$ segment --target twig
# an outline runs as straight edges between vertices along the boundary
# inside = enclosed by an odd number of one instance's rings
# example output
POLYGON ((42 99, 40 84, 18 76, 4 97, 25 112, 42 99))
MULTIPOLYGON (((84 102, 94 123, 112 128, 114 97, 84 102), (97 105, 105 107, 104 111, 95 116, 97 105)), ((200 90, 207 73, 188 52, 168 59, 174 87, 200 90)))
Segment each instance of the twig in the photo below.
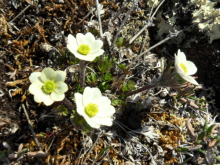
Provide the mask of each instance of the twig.
POLYGON ((132 11, 134 7, 138 2, 138 0, 134 0, 133 3, 133 4, 129 11, 127 12, 126 16, 122 22, 114 38, 112 45, 112 48, 114 46, 118 36, 122 28, 130 15, 130 14, 132 11))
POLYGON ((102 133, 101 131, 98 135, 97 139, 96 140, 88 152, 82 164, 85 164, 86 160, 93 149, 98 141, 99 138, 101 137, 102 133))
POLYGON ((8 23, 10 24, 11 23, 16 19, 24 12, 32 5, 30 3, 27 7, 26 5, 26 8, 25 8, 13 19, 8 23))
POLYGON ((81 20, 78 24, 77 22, 78 25, 82 23, 94 10, 95 12, 95 8, 94 8, 81 20))
POLYGON ((158 6, 155 11, 151 18, 152 19, 158 10, 165 0, 163 0, 158 6))
POLYGON ((146 30, 146 32, 145 36, 144 41, 141 48, 140 53, 142 52, 146 44, 146 40, 148 35, 148 30, 146 30))
POLYGON ((142 53, 138 56, 137 56, 135 60, 136 62, 137 58, 141 58, 139 57, 145 54, 156 47, 164 43, 174 37, 177 37, 179 33, 180 33, 187 30, 188 29, 193 27, 201 23, 203 23, 209 20, 220 16, 220 15, 217 15, 217 16, 206 19, 201 21, 201 22, 194 24, 179 31, 177 31, 174 27, 174 32, 170 32, 170 34, 163 40, 159 42, 153 46, 149 48, 149 49, 142 53))
POLYGON ((155 0, 153 6, 152 5, 152 10, 151 10, 147 24, 132 38, 129 42, 130 45, 144 30, 151 26, 154 26, 153 22, 153 18, 156 13, 165 0, 163 0, 158 6, 152 16, 151 17, 151 13, 152 13, 155 2, 155 0))
POLYGON ((154 45, 147 50, 142 53, 138 56, 136 57, 135 61, 143 55, 145 54, 156 47, 164 43, 172 38, 177 36, 181 31, 174 30, 176 31, 174 32, 170 32, 170 34, 163 40, 154 45))
POLYGON ((31 122, 29 118, 29 116, 27 112, 24 104, 22 104, 22 107, 25 113, 28 123, 29 127, 31 131, 35 142, 39 150, 42 151, 41 147, 35 133, 32 126, 31 122))
POLYGON ((157 86, 158 85, 147 85, 134 91, 132 91, 126 94, 126 97, 133 95, 137 93, 145 91, 145 90, 153 88, 157 86))
POLYGON ((84 60, 80 60, 79 66, 80 74, 80 85, 82 89, 85 85, 85 76, 86 62, 84 60))
POLYGON ((100 33, 101 39, 103 38, 103 34, 102 27, 100 14, 99 7, 99 2, 100 1, 96 0, 97 12, 99 24, 100 33))

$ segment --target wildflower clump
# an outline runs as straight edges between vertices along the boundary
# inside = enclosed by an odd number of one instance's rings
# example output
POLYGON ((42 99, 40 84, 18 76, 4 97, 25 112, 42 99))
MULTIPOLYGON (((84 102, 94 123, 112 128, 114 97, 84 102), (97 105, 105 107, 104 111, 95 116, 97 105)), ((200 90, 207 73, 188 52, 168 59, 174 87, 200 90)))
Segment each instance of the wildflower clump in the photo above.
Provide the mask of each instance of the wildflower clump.
POLYGON ((46 105, 48 106, 52 104, 52 103, 56 101, 60 101, 64 99, 65 95, 64 94, 68 89, 68 87, 66 83, 64 83, 65 78, 66 76, 66 72, 62 71, 54 71, 54 70, 50 68, 46 68, 41 71, 43 72, 34 72, 30 75, 29 79, 32 84, 30 85, 29 89, 30 93, 34 95, 34 98, 35 102, 39 103, 42 102, 46 105))
POLYGON ((77 111, 79 115, 83 116, 86 121, 91 127, 96 128, 100 128, 101 125, 111 126, 112 124, 112 120, 111 116, 115 113, 115 109, 111 104, 111 100, 104 96, 102 96, 101 92, 98 88, 94 88, 86 87, 84 91, 83 95, 79 93, 75 93, 75 100, 77 108, 77 111))

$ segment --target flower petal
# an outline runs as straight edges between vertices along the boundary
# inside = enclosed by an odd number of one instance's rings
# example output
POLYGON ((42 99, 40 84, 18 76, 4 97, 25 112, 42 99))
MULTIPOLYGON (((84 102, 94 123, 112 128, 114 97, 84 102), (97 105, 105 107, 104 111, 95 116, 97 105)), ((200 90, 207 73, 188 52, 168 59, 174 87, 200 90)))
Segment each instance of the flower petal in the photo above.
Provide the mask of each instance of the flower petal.
POLYGON ((85 107, 90 103, 94 103, 97 104, 100 102, 102 96, 101 92, 98 88, 94 88, 86 87, 83 94, 83 103, 85 107))
POLYGON ((43 85, 43 83, 41 82, 34 82, 36 83, 32 83, 29 88, 29 91, 30 93, 36 95, 34 94, 38 93, 38 90, 41 90, 43 85))
POLYGON ((101 50, 102 45, 103 47, 103 42, 100 40, 96 40, 94 41, 89 43, 89 46, 91 50, 89 53, 90 54, 97 52, 100 48, 101 50))
POLYGON ((59 81, 65 81, 66 76, 66 72, 58 70, 57 72, 56 70, 57 75, 56 78, 55 83, 59 81))
POLYGON ((30 82, 32 83, 39 82, 43 83, 41 79, 41 72, 35 72, 31 73, 31 74, 29 78, 30 82))
POLYGON ((98 117, 105 117, 110 116, 115 113, 115 109, 111 104, 110 98, 109 100, 107 97, 103 96, 102 97, 99 102, 98 104, 99 108, 99 112, 97 114, 98 117))
POLYGON ((92 121, 98 124, 103 125, 111 126, 113 123, 112 118, 108 117, 102 117, 104 118, 101 117, 95 116, 91 118, 92 121))
POLYGON ((49 106, 54 103, 54 100, 52 100, 49 94, 47 96, 46 94, 45 100, 44 98, 43 103, 47 106, 49 106))
POLYGON ((41 74, 41 78, 43 82, 47 81, 48 80, 54 81, 56 78, 57 73, 51 68, 46 68, 42 70, 41 74))
POLYGON ((195 85, 199 85, 195 80, 194 78, 188 75, 184 74, 179 74, 182 78, 191 83, 195 85))
POLYGON ((111 105, 111 101, 108 97, 104 96, 103 95, 100 99, 99 103, 98 101, 98 106, 111 105))
POLYGON ((105 105, 107 104, 99 106, 99 111, 96 116, 99 117, 107 117, 113 115, 115 112, 115 108, 111 105, 105 105))
POLYGON ((52 92, 51 95, 51 99, 54 101, 62 101, 65 97, 65 95, 63 94, 57 94, 56 92, 52 92))
POLYGON ((75 93, 74 95, 75 101, 77 108, 77 113, 81 115, 82 116, 87 116, 85 112, 85 106, 83 104, 83 95, 79 93, 75 93))
POLYGON ((186 62, 186 57, 184 53, 180 51, 180 50, 179 48, 177 55, 177 59, 178 57, 179 62, 184 63, 186 62))
POLYGON ((86 44, 86 40, 85 36, 81 33, 77 33, 76 38, 76 40, 79 47, 81 44, 86 44))
POLYGON ((94 56, 90 56, 89 54, 87 55, 83 55, 79 53, 78 52, 73 50, 74 49, 68 48, 74 55, 76 57, 80 59, 81 60, 88 61, 92 61, 96 58, 95 54, 94 56))
POLYGON ((34 98, 35 102, 40 103, 40 102, 44 102, 44 104, 48 106, 49 105, 51 105, 54 101, 51 99, 50 94, 46 93, 45 93, 43 89, 39 90, 38 89, 34 96, 34 98))
POLYGON ((104 52, 104 50, 103 49, 99 49, 99 50, 93 53, 90 53, 86 56, 90 56, 94 58, 94 59, 98 56, 102 55, 104 52))
POLYGON ((64 94, 68 89, 68 88, 67 84, 62 81, 57 82, 55 83, 55 87, 54 91, 58 94, 64 94))
POLYGON ((83 116, 86 121, 91 127, 96 128, 100 128, 100 124, 97 123, 92 120, 93 119, 87 116, 83 116))
MULTIPOLYGON (((93 34, 89 32, 85 34, 86 44, 88 45, 96 40, 95 39, 95 38, 93 34)), ((91 47, 90 46, 90 48, 91 48, 91 47)))
POLYGON ((192 75, 196 73, 197 72, 197 68, 194 63, 190 61, 186 61, 185 65, 186 65, 188 73, 187 71, 187 75, 192 75))
POLYGON ((182 68, 181 68, 179 64, 181 63, 179 61, 176 55, 175 58, 175 68, 177 73, 181 74, 185 74, 185 73, 182 68))
POLYGON ((68 42, 67 40, 68 44, 66 45, 69 45, 73 50, 77 51, 78 49, 78 45, 76 39, 73 35, 69 34, 68 37, 68 42))

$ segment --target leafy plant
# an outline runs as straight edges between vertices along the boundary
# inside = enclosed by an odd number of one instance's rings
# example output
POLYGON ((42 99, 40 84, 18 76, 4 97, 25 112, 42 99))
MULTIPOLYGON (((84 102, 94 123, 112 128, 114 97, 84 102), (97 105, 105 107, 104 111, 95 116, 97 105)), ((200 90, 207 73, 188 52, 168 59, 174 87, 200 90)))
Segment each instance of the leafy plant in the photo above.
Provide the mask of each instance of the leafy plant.
POLYGON ((92 71, 91 74, 87 76, 87 81, 90 85, 95 86, 97 85, 98 81, 97 77, 96 76, 92 71))
POLYGON ((57 111, 61 114, 59 115, 67 116, 68 114, 68 109, 64 106, 66 105, 62 105, 58 106, 57 111))

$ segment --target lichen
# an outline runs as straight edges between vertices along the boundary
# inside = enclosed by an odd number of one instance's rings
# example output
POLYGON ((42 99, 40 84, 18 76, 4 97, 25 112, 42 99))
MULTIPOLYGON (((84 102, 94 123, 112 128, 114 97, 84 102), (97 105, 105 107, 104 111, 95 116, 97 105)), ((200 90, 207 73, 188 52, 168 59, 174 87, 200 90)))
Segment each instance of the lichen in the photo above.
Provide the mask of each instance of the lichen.
POLYGON ((200 7, 192 13, 193 19, 193 24, 195 24, 199 23, 198 25, 198 29, 199 27, 200 31, 205 32, 206 36, 207 36, 210 38, 209 43, 212 43, 212 41, 220 38, 219 28, 220 24, 220 18, 218 17, 216 17, 220 15, 220 9, 216 8, 215 7, 217 3, 218 2, 213 2, 209 0, 193 0, 192 2, 191 0, 191 5, 194 5, 200 7), (210 18, 214 18, 202 23, 199 22, 201 22, 208 19, 210 18))

